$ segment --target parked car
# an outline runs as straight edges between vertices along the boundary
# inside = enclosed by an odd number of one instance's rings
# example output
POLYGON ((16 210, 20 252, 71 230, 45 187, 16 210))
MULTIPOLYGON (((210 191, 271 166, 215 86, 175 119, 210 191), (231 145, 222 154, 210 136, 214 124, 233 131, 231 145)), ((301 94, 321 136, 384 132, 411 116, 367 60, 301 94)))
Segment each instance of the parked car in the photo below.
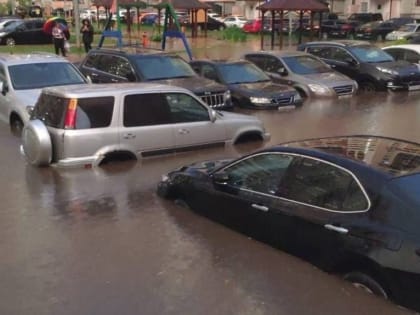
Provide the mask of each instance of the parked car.
POLYGON ((102 84, 85 86, 77 85, 44 89, 32 111, 31 119, 23 129, 21 150, 29 164, 40 166, 53 164, 57 166, 93 166, 114 159, 131 159, 173 152, 189 150, 228 143, 236 143, 249 140, 261 140, 268 139, 269 135, 265 130, 261 121, 257 117, 227 112, 217 112, 206 105, 202 100, 186 89, 167 85, 147 83, 123 83, 114 85, 102 84))
POLYGON ((386 35, 396 30, 399 26, 391 22, 385 21, 386 22, 376 21, 374 22, 366 23, 357 28, 355 32, 355 38, 359 39, 376 40, 381 39, 385 41, 386 35))
POLYGON ((27 44, 43 44, 52 43, 52 39, 51 34, 48 34, 43 31, 44 20, 40 19, 25 19, 20 21, 16 21, 10 24, 4 28, 0 31, 0 44, 4 45, 27 44))
POLYGON ((209 12, 208 11, 207 16, 212 18, 220 22, 222 22, 223 18, 221 15, 215 12, 209 12))
POLYGON ((190 63, 193 69, 200 75, 207 78, 226 85, 231 92, 231 96, 234 107, 243 107, 259 109, 281 109, 287 107, 294 107, 302 104, 302 99, 298 92, 292 87, 273 83, 271 79, 260 69, 252 63, 244 60, 238 61, 225 61, 195 60, 190 63))
POLYGON ((253 19, 248 21, 243 25, 242 30, 247 33, 260 33, 263 28, 262 23, 262 19, 253 19))
POLYGON ((408 17, 395 17, 397 18, 392 18, 386 21, 394 24, 398 26, 398 27, 402 26, 406 24, 414 24, 419 22, 419 20, 414 18, 408 17))
POLYGON ((241 16, 229 16, 224 19, 223 18, 223 23, 228 27, 232 27, 234 26, 240 28, 242 28, 245 24, 247 21, 247 19, 245 17, 241 16))
POLYGON ((199 162, 181 167, 163 176, 156 193, 165 198, 182 200, 176 204, 184 204, 197 213, 235 229, 250 237, 267 243, 304 259, 329 272, 335 273, 359 287, 405 306, 420 310, 420 277, 419 252, 420 236, 418 225, 420 218, 420 144, 396 139, 373 136, 346 136, 298 141, 284 144, 253 153, 233 160, 229 159, 199 162))
POLYGON ((9 25, 15 22, 19 22, 23 20, 22 19, 18 17, 1 17, 0 20, 0 31, 9 25))
POLYGON ((392 56, 395 60, 403 60, 412 63, 420 65, 420 49, 419 45, 405 44, 407 45, 396 45, 392 46, 384 47, 382 49, 392 56))
POLYGON ((356 92, 358 87, 355 81, 340 73, 335 71, 321 60, 313 55, 304 52, 292 51, 263 51, 259 52, 254 52, 246 53, 243 58, 253 63, 268 74, 273 81, 277 83, 293 86, 300 94, 304 98, 310 96, 339 97, 341 96, 352 95, 356 92))
POLYGON ((364 91, 409 90, 420 90, 420 71, 418 67, 403 61, 395 61, 393 57, 381 49, 366 42, 360 41, 343 40, 341 41, 331 41, 309 42, 298 46, 298 50, 307 52, 319 57, 328 64, 335 70, 340 72, 357 81, 360 89, 364 91))
POLYGON ((381 13, 352 13, 348 18, 349 21, 355 21, 359 23, 359 24, 363 24, 376 21, 383 21, 383 18, 381 13))
POLYGON ((232 107, 230 92, 227 87, 221 84, 198 76, 187 62, 177 55, 158 52, 128 52, 123 50, 107 49, 91 49, 80 64, 81 72, 92 80, 93 83, 139 82, 152 81, 188 88, 205 101, 209 106, 219 109, 228 109, 232 107))
POLYGON ((418 35, 416 33, 420 32, 420 24, 407 24, 402 26, 396 30, 386 35, 386 40, 393 40, 410 39, 416 35, 418 35))
POLYGON ((29 119, 29 115, 26 109, 29 106, 33 106, 41 92, 41 88, 51 86, 87 83, 86 79, 74 65, 66 59, 52 54, 42 53, 34 53, 30 54, 2 54, 0 57, 0 119, 9 124, 13 133, 20 136, 23 126, 29 119))
POLYGON ((341 20, 335 19, 337 20, 331 20, 323 21, 321 25, 321 33, 325 36, 329 37, 346 38, 350 36, 354 36, 355 30, 358 24, 349 21, 341 20))
POLYGON ((139 22, 142 24, 149 25, 154 25, 158 20, 158 14, 156 13, 143 13, 145 14, 141 14, 139 18, 139 22))
MULTIPOLYGON (((222 22, 217 20, 210 17, 208 17, 207 20, 207 22, 199 22, 198 21, 197 26, 199 30, 205 30, 207 27, 207 30, 224 30, 226 27, 225 23, 222 22)), ((183 24, 191 27, 191 25, 190 21, 186 21, 188 22, 184 22, 183 24)))

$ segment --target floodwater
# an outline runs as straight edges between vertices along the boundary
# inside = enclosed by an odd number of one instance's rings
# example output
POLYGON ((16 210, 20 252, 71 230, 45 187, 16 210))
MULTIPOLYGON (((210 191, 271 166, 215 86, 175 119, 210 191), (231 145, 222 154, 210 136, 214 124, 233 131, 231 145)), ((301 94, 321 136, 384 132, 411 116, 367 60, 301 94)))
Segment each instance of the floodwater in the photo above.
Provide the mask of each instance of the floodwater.
POLYGON ((301 109, 286 111, 246 111, 263 119, 273 138, 266 144, 255 143, 234 147, 219 148, 146 159, 135 162, 117 162, 96 169, 78 169, 34 168, 25 164, 18 151, 20 140, 12 136, 6 126, 0 125, 1 162, 0 166, 2 194, 0 212, 0 314, 10 315, 139 314, 213 314, 270 315, 275 314, 296 315, 411 314, 412 312, 359 290, 335 276, 330 275, 299 259, 246 237, 200 216, 172 202, 162 200, 155 195, 155 187, 161 175, 178 166, 198 160, 238 156, 256 149, 284 141, 321 136, 360 134, 384 135, 419 141, 420 126, 417 122, 420 114, 420 93, 383 94, 332 101, 320 100, 307 102, 301 109))

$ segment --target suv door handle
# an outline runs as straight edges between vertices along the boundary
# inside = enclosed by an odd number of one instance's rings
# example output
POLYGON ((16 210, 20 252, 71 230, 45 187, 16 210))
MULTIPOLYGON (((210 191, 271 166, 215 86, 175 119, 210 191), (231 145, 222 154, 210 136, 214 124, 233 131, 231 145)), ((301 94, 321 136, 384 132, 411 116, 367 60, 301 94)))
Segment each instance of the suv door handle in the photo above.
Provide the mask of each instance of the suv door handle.
POLYGON ((112 82, 116 83, 117 82, 121 82, 117 79, 111 79, 112 82))
POLYGON ((123 137, 125 139, 133 139, 137 136, 136 135, 131 133, 126 133, 128 134, 124 134, 123 137))
POLYGON ((348 229, 341 227, 330 224, 325 224, 324 227, 328 230, 334 231, 339 233, 342 234, 346 234, 348 233, 348 229))
POLYGON ((187 129, 182 129, 184 128, 180 129, 179 128, 178 133, 183 135, 184 134, 188 134, 191 132, 187 129))
POLYGON ((269 208, 265 206, 257 204, 252 204, 251 206, 256 209, 261 211, 265 212, 269 211, 269 208))

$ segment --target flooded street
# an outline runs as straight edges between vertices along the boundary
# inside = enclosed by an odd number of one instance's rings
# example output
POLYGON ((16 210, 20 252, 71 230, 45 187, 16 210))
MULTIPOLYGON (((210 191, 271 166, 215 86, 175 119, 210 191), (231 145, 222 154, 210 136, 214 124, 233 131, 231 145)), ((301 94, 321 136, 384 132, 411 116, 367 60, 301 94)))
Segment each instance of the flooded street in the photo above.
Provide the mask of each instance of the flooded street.
POLYGON ((330 275, 299 259, 258 242, 197 215, 185 208, 157 197, 154 189, 161 175, 179 166, 199 160, 238 156, 256 149, 286 141, 323 136, 362 134, 381 135, 419 141, 420 93, 384 94, 329 101, 323 100, 308 101, 302 108, 286 111, 242 111, 258 116, 265 124, 272 137, 270 142, 245 144, 237 147, 219 148, 146 159, 135 162, 118 162, 94 169, 78 169, 34 168, 26 165, 19 153, 20 140, 12 136, 4 124, 0 124, 2 200, 0 216, 0 281, 0 314, 10 315, 139 314, 231 314, 252 315, 275 314, 296 315, 411 314, 412 312, 356 289, 336 276, 330 275))

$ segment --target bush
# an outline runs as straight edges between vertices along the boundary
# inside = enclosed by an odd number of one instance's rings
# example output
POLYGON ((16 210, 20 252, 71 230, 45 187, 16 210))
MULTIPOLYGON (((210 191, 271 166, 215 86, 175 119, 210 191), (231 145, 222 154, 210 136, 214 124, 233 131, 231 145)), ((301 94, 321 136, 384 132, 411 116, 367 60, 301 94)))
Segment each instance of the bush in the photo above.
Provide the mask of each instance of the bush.
POLYGON ((246 41, 247 37, 246 33, 243 32, 240 28, 236 27, 229 27, 224 30, 222 34, 222 39, 229 40, 236 42, 240 41, 242 42, 246 41))

